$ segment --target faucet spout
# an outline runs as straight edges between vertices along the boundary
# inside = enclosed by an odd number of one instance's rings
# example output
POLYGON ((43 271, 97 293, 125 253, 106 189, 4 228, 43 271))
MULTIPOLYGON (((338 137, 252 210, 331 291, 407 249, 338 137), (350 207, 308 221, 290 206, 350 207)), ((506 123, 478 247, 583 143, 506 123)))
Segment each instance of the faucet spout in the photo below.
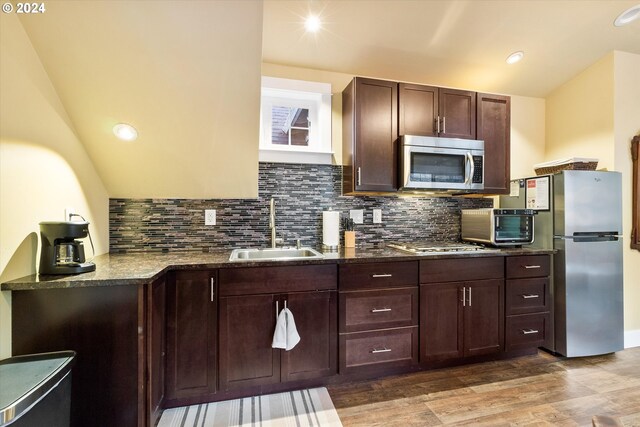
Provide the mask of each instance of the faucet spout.
POLYGON ((276 242, 277 241, 276 236, 275 213, 275 199, 271 197, 270 202, 270 203, 269 226, 271 230, 271 245, 272 249, 277 247, 276 242))

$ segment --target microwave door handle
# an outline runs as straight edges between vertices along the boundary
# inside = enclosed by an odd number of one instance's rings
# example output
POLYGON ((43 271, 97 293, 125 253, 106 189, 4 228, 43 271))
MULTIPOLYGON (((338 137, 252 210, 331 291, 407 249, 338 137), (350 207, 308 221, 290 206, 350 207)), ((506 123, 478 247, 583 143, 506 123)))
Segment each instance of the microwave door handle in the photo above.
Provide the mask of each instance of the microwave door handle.
MULTIPOLYGON (((472 154, 469 152, 466 153, 466 158, 468 162, 469 166, 469 173, 466 178, 465 181, 465 185, 470 185, 472 182, 473 177, 475 170, 473 158, 472 154)), ((465 173, 467 169, 465 165, 465 173)))

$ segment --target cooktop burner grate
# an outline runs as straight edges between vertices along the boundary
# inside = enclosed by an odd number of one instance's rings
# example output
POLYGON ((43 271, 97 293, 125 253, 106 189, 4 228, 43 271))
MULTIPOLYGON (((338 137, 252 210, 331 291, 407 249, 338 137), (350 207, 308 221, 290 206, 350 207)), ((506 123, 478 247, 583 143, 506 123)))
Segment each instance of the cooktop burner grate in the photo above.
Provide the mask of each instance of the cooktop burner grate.
POLYGON ((392 248, 411 253, 418 254, 438 253, 457 252, 468 252, 485 251, 490 249, 477 245, 451 242, 417 243, 390 242, 386 245, 392 248))

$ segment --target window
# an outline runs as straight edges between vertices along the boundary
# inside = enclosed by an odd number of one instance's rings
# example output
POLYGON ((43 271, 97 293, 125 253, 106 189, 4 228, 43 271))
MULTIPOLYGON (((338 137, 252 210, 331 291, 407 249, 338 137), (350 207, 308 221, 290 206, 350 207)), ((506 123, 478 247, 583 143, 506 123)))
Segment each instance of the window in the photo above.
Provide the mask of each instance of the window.
POLYGON ((260 161, 304 163, 318 163, 331 164, 332 155, 331 146, 331 84, 266 77, 262 77, 262 84, 260 148, 260 161))
POLYGON ((632 203, 632 225, 631 248, 634 249, 640 250, 640 161, 639 157, 640 145, 640 135, 636 135, 632 140, 631 147, 633 163, 632 170, 633 168, 632 203))

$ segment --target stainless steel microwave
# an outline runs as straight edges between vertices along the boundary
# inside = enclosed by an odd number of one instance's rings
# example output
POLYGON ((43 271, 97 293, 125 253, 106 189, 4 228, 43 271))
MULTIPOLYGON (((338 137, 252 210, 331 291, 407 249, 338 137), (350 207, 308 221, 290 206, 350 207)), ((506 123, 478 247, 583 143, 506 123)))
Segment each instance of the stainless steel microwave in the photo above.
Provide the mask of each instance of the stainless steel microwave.
POLYGON ((534 216, 538 212, 530 209, 498 209, 486 208, 484 209, 465 209, 461 211, 461 236, 463 240, 497 246, 515 246, 533 243, 534 239, 534 216))
POLYGON ((418 189, 431 190, 452 190, 462 192, 484 190, 484 142, 480 140, 415 136, 406 135, 401 137, 400 144, 400 188, 408 190, 418 189))

